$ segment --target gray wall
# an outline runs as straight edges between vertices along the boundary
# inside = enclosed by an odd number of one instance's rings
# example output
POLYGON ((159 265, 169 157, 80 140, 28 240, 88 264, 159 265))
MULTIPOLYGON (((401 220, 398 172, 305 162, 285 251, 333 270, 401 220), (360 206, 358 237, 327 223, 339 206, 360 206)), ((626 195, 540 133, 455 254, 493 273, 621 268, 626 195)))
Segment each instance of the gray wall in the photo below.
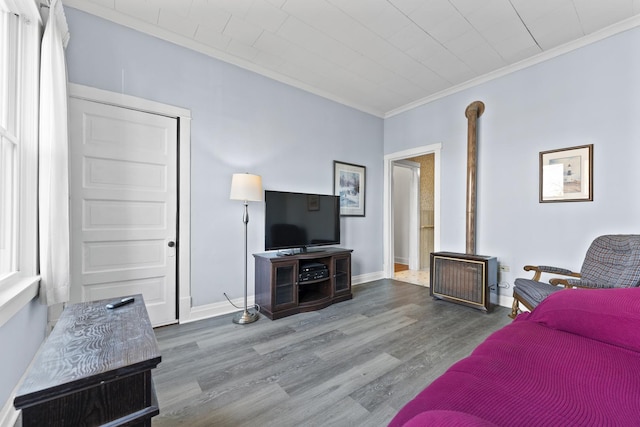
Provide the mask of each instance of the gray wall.
POLYGON ((47 309, 45 305, 40 304, 37 297, 24 307, 6 323, 0 327, 0 383, 0 408, 7 402, 12 391, 26 370, 39 347, 45 337, 47 321, 47 309))
MULTIPOLYGON (((442 142, 441 173, 441 250, 465 252, 466 141, 467 121, 463 111, 474 100, 484 101, 487 109, 480 119, 479 132, 477 253, 496 256, 511 268, 510 273, 503 274, 502 280, 512 285, 514 278, 523 276, 522 266, 526 264, 544 264, 579 269, 589 243, 598 235, 608 233, 639 233, 640 200, 635 187, 640 180, 640 119, 640 56, 636 53, 640 42, 640 29, 636 28, 572 52, 403 113, 385 120, 385 154, 438 142, 442 142), (538 152, 594 143, 594 202, 538 203, 538 152)), ((511 295, 511 289, 501 289, 502 294, 511 295)))
MULTIPOLYGON (((367 169, 366 218, 342 218, 342 246, 353 249, 353 275, 382 271, 382 193, 375 190, 382 187, 383 120, 192 51, 68 7, 66 13, 71 34, 67 57, 70 82, 140 97, 189 109, 192 115, 191 203, 191 287, 194 306, 224 301, 223 291, 236 298, 243 294, 243 244, 242 203, 229 200, 231 173, 248 172, 262 175, 264 188, 274 190, 333 194, 333 159, 364 165, 367 169)), ((264 204, 250 203, 249 253, 264 251, 264 204)), ((253 262, 250 256, 249 281, 252 295, 253 262)))

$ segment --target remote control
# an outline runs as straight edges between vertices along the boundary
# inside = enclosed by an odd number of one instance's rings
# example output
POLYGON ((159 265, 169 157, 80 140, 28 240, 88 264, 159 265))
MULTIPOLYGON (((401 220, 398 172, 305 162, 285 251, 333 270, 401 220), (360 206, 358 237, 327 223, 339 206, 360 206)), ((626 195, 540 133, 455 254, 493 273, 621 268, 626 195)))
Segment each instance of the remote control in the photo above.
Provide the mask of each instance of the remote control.
POLYGON ((107 304, 106 307, 108 309, 114 309, 125 305, 134 302, 134 297, 126 297, 117 302, 107 304))

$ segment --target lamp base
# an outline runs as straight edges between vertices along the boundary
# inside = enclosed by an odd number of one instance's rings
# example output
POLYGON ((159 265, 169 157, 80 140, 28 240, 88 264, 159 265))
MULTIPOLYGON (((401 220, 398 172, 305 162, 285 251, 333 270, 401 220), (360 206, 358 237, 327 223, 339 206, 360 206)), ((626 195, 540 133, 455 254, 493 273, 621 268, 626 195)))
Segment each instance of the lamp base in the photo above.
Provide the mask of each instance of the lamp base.
POLYGON ((235 315, 232 319, 233 323, 240 324, 247 324, 252 323, 258 320, 260 315, 256 312, 250 312, 246 310, 242 312, 235 315))

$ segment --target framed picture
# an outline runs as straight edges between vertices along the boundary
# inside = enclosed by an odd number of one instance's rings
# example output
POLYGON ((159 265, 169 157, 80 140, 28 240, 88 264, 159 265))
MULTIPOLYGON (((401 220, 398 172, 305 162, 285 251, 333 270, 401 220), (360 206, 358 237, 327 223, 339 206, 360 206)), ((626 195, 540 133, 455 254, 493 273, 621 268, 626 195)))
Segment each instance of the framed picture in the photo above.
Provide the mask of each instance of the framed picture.
POLYGON ((308 211, 318 211, 319 209, 319 196, 317 195, 308 195, 307 198, 307 203, 308 211))
POLYGON ((593 201, 593 144, 540 152, 539 157, 539 199, 540 203, 549 202, 588 201, 593 201))
POLYGON ((365 216, 365 199, 366 179, 365 175, 366 169, 364 166, 334 161, 334 194, 340 196, 340 216, 365 216))

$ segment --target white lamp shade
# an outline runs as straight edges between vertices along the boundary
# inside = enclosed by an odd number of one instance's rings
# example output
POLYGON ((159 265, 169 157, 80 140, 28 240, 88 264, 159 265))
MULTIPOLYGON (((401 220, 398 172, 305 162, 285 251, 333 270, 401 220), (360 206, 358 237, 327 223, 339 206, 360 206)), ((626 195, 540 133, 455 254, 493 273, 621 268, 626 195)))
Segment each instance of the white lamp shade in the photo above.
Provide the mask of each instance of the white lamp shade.
POLYGON ((253 201, 263 201, 263 193, 261 176, 244 173, 240 173, 238 174, 233 174, 232 179, 230 197, 231 200, 253 201))

